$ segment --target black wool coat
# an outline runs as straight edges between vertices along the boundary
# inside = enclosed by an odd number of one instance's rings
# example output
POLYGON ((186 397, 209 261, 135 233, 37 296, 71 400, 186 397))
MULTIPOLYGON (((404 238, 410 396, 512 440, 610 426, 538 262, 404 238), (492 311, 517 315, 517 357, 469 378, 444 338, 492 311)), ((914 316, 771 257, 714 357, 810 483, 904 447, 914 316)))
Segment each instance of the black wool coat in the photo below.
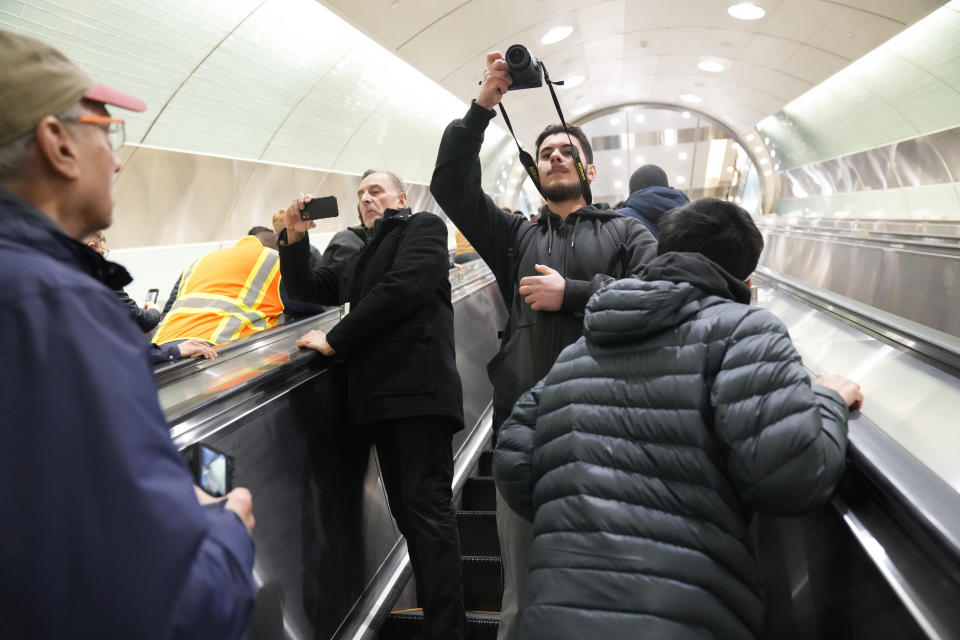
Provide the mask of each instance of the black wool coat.
POLYGON ((350 311, 327 335, 328 342, 347 365, 348 417, 353 425, 420 416, 448 416, 457 428, 463 428, 462 389, 456 366, 451 288, 448 277, 447 227, 439 217, 428 212, 412 213, 408 210, 388 210, 371 239, 356 256, 328 267, 309 264, 309 239, 287 244, 285 229, 280 236, 280 265, 282 278, 291 294, 298 299, 326 305, 350 304, 350 311))

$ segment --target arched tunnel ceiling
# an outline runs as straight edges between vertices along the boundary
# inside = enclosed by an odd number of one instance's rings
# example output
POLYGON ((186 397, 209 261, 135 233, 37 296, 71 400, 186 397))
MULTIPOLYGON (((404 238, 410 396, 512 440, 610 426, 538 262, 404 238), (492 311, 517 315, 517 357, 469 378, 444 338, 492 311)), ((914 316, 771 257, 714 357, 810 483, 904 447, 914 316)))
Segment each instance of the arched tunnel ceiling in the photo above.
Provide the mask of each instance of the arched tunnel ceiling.
MULTIPOLYGON (((741 133, 943 4, 943 0, 755 0, 767 14, 754 22, 729 17, 726 7, 740 0, 524 0, 470 0, 455 2, 408 0, 361 2, 354 0, 325 0, 325 4, 465 102, 475 97, 486 52, 522 42, 544 61, 554 80, 581 74, 587 79, 576 88, 560 88, 561 103, 571 119, 608 106, 639 101, 683 105, 680 96, 689 92, 703 99, 696 107, 741 133), (539 40, 550 28, 564 24, 573 27, 573 34, 559 43, 544 46, 539 40), (704 59, 722 60, 729 68, 721 73, 702 72, 696 64, 704 59)), ((545 122, 556 120, 546 90, 511 93, 505 103, 519 135, 527 144, 545 122)))

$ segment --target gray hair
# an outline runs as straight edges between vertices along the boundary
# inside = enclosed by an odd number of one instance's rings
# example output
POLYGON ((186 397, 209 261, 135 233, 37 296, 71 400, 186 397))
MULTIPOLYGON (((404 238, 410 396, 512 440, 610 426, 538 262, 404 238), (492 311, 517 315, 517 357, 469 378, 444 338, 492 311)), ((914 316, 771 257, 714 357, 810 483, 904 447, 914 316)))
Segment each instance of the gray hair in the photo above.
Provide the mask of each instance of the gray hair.
POLYGON ((373 174, 384 174, 389 176, 395 184, 399 191, 400 192, 405 192, 406 190, 405 184, 399 176, 391 171, 379 169, 368 169, 362 174, 361 179, 362 180, 373 174))
MULTIPOLYGON (((0 183, 8 182, 19 177, 34 150, 36 139, 36 128, 33 129, 0 147, 0 183)), ((76 103, 56 117, 60 119, 77 118, 80 104, 76 103)))

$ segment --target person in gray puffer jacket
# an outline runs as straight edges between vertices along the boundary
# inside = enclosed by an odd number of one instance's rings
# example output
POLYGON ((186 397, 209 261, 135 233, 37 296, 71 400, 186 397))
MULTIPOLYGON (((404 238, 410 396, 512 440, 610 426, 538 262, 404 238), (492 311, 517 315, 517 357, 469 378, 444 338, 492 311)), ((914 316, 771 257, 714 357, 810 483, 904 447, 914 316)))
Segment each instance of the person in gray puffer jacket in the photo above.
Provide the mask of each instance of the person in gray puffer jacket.
POLYGON ((563 351, 545 378, 520 399, 503 427, 494 458, 496 484, 511 507, 534 522, 534 537, 520 637, 529 639, 600 638, 758 638, 762 633, 763 609, 759 579, 746 528, 753 511, 782 515, 800 514, 826 502, 844 470, 848 408, 863 402, 857 385, 839 376, 822 377, 813 386, 783 324, 767 310, 750 306, 747 279, 757 263, 763 240, 747 213, 732 203, 705 198, 668 214, 661 223, 660 253, 639 276, 617 281, 593 294, 586 309, 584 337, 563 351))

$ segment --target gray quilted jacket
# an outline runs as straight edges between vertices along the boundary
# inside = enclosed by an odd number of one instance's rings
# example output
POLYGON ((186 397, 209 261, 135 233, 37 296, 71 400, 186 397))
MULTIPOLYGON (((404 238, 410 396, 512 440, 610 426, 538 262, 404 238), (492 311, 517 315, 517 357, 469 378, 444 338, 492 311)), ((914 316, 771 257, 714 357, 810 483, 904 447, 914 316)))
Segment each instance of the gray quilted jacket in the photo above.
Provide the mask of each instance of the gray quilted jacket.
POLYGON ((520 638, 558 640, 566 638, 757 638, 762 632, 761 589, 746 529, 753 510, 776 515, 798 514, 824 503, 839 480, 844 468, 847 409, 837 392, 811 384, 783 324, 766 310, 741 304, 750 298, 746 285, 700 254, 668 253, 652 261, 639 277, 617 281, 595 293, 587 305, 584 337, 564 350, 545 378, 520 399, 502 429, 493 463, 498 488, 513 509, 534 521, 534 537, 520 638))

